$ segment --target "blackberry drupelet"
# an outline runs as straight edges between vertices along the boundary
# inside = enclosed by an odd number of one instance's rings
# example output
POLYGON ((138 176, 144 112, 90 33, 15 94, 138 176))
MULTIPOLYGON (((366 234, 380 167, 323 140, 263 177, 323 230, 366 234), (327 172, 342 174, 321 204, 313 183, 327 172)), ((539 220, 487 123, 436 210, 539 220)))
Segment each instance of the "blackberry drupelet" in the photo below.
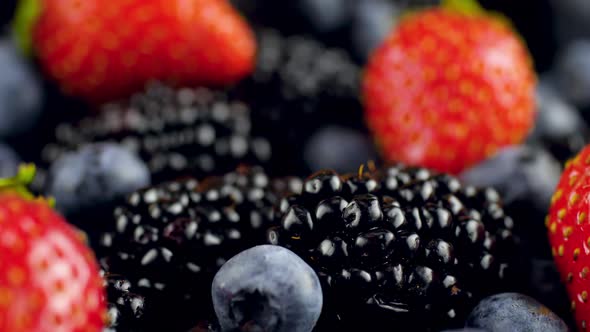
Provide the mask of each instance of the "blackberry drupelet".
POLYGON ((275 31, 266 29, 258 32, 259 47, 256 69, 252 76, 244 81, 233 90, 233 94, 247 102, 252 110, 253 124, 253 133, 271 138, 275 164, 273 169, 284 174, 309 174, 309 168, 304 164, 303 151, 309 137, 319 128, 329 125, 338 125, 365 131, 359 95, 359 78, 360 70, 343 50, 327 48, 315 40, 300 36, 284 37, 275 31))
POLYGON ((272 227, 268 231, 268 242, 289 248, 299 254, 315 269, 323 283, 324 297, 324 308, 318 331, 349 329, 362 331, 437 331, 443 328, 461 326, 465 317, 476 302, 486 295, 509 286, 510 273, 509 264, 517 241, 512 233, 513 221, 503 213, 498 194, 492 189, 479 190, 473 187, 463 187, 457 179, 448 175, 432 173, 426 169, 398 167, 387 168, 383 173, 372 172, 355 175, 341 176, 331 171, 322 171, 311 176, 304 182, 303 193, 282 199, 272 227))
POLYGON ((105 287, 107 291, 108 313, 108 327, 106 331, 113 332, 139 332, 143 330, 142 322, 143 314, 145 307, 145 298, 138 294, 133 293, 131 283, 123 277, 104 273, 105 281, 105 287))
POLYGON ((265 242, 265 231, 273 213, 272 206, 278 202, 278 192, 290 192, 301 188, 300 181, 293 179, 272 182, 260 168, 247 169, 243 168, 222 177, 209 178, 201 182, 191 179, 166 183, 136 192, 129 196, 126 202, 115 208, 110 230, 103 233, 98 250, 98 255, 110 274, 126 276, 134 289, 150 300, 150 306, 145 309, 144 316, 146 331, 186 331, 202 320, 212 321, 213 311, 210 296, 211 283, 216 272, 226 260, 247 248, 265 242))
POLYGON ((188 175, 199 178, 204 176, 223 174, 241 164, 262 165, 271 158, 270 144, 266 139, 251 136, 250 111, 244 103, 228 99, 223 93, 210 91, 204 88, 176 90, 156 83, 148 86, 145 92, 135 95, 127 101, 105 105, 100 113, 81 120, 78 124, 64 123, 58 126, 55 132, 55 142, 46 146, 41 153, 44 164, 51 163, 66 151, 76 148, 86 143, 110 141, 119 142, 139 154, 146 162, 151 170, 153 184, 188 175))

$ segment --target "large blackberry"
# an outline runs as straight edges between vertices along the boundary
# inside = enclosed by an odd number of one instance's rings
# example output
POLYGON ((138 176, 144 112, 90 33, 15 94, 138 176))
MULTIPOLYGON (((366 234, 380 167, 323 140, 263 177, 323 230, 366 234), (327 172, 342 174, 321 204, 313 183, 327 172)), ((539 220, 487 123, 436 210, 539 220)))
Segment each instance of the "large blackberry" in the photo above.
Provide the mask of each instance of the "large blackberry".
POLYGON ((241 163, 264 164, 271 156, 270 145, 266 139, 252 137, 249 110, 245 104, 234 100, 228 100, 223 93, 210 91, 204 88, 174 90, 161 84, 151 84, 144 93, 137 94, 127 101, 105 105, 100 113, 83 119, 78 124, 64 123, 58 126, 55 132, 55 142, 46 146, 42 152, 43 163, 51 163, 64 152, 90 142, 116 141, 137 152, 147 163, 151 171, 154 183, 189 175, 199 178, 214 174, 222 174, 233 169, 241 163))
POLYGON ((105 287, 107 291, 108 313, 108 332, 114 331, 121 332, 139 332, 143 330, 142 322, 143 314, 145 307, 145 298, 138 294, 133 293, 131 288, 131 283, 126 279, 120 276, 112 275, 104 272, 105 283, 105 287))
POLYGON ((284 37, 274 30, 260 30, 258 34, 259 46, 257 66, 252 76, 241 83, 232 93, 247 102, 252 110, 254 133, 272 138, 275 165, 274 169, 285 174, 309 174, 309 168, 304 164, 303 150, 313 132, 326 125, 339 125, 365 131, 358 89, 360 69, 354 64, 343 50, 327 48, 315 40, 299 36, 284 37))
POLYGON ((124 203, 115 208, 110 230, 104 233, 97 251, 109 273, 125 275, 136 291, 149 299, 150 305, 145 308, 144 317, 148 331, 186 331, 200 320, 207 320, 213 314, 210 297, 210 289, 213 276, 225 261, 241 251, 257 244, 264 243, 266 229, 273 212, 272 207, 278 200, 277 192, 297 190, 297 179, 272 183, 261 169, 241 169, 219 178, 211 178, 201 182, 191 179, 166 183, 131 194, 124 203))
POLYGON ((423 169, 397 166, 380 173, 341 176, 331 171, 323 171, 313 175, 304 182, 303 193, 284 198, 275 217, 276 225, 269 230, 268 239, 270 243, 284 246, 296 252, 314 268, 323 282, 325 306, 317 330, 400 331, 427 331, 460 325, 474 303, 483 296, 505 286, 510 272, 509 263, 515 243, 512 233, 513 221, 503 213, 498 194, 492 189, 479 190, 473 187, 463 187, 457 179, 423 169))

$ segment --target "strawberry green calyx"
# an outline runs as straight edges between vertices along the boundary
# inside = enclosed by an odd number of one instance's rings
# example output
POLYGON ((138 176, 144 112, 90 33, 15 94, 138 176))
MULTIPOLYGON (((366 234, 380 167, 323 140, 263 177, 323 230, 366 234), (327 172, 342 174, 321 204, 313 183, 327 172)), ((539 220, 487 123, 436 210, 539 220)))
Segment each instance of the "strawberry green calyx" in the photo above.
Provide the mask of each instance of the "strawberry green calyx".
POLYGON ((441 6, 446 9, 470 15, 479 15, 485 13, 485 9, 479 4, 477 0, 443 0, 441 6))
POLYGON ((507 27, 511 30, 524 42, 517 30, 513 25, 510 19, 503 14, 499 12, 487 10, 479 4, 478 0, 442 0, 441 7, 447 10, 471 16, 486 16, 493 19, 498 23, 503 25, 507 27))
POLYGON ((33 200, 38 200, 45 201, 48 205, 53 206, 54 202, 53 198, 37 197, 32 194, 29 190, 28 187, 34 179, 36 171, 35 165, 31 164, 22 164, 19 168, 17 175, 13 177, 7 178, 0 178, 0 193, 10 192, 15 193, 22 197, 26 199, 33 200))
POLYGON ((41 0, 20 0, 17 7, 14 20, 12 26, 14 39, 23 54, 30 56, 33 52, 33 46, 32 37, 33 27, 41 12, 41 0))

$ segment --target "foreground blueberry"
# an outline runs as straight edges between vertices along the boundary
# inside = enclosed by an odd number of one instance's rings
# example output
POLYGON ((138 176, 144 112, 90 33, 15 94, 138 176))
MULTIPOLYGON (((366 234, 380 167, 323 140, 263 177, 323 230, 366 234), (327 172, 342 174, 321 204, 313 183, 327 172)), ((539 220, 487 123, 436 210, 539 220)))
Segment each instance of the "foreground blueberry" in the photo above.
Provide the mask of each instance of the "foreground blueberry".
POLYGON ((311 332, 319 317, 322 306, 322 292, 319 280, 313 269, 294 253, 282 247, 269 245, 260 245, 242 252, 232 258, 224 264, 213 280, 212 291, 213 303, 222 331, 311 332))
POLYGON ((569 331, 567 325, 556 315, 549 309, 530 297, 516 293, 503 293, 488 297, 481 301, 471 313, 467 319, 466 326, 471 327, 482 328, 493 332, 497 331, 526 332, 540 331, 547 332, 565 332, 569 331))
POLYGON ((126 194, 146 186, 150 184, 150 175, 147 166, 134 154, 121 146, 110 143, 103 144, 93 144, 85 146, 77 151, 65 154, 53 163, 50 169, 48 181, 46 187, 46 193, 55 198, 57 209, 65 215, 78 212, 82 209, 101 205, 126 194))
POLYGON ((41 113, 43 95, 40 78, 34 72, 18 52, 14 44, 11 40, 5 38, 0 40, 0 77, 0 137, 9 137, 24 133, 35 125, 41 113))

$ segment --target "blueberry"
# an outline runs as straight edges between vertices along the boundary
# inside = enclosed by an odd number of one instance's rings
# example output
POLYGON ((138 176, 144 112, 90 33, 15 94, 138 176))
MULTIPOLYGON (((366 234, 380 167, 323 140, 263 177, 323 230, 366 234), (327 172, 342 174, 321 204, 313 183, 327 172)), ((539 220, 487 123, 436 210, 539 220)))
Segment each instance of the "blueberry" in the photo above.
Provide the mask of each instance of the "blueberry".
POLYGON ((352 34, 352 41, 355 50, 360 59, 366 60, 370 54, 388 35, 396 23, 398 17, 401 13, 401 8, 390 1, 386 0, 367 0, 365 1, 357 1, 357 4, 353 21, 352 34))
POLYGON ((282 247, 269 245, 260 245, 239 253, 224 264, 214 278, 212 288, 212 295, 214 307, 223 331, 256 331, 279 332, 303 332, 312 331, 319 317, 322 306, 322 292, 319 280, 313 269, 294 253, 282 247))
POLYGON ((365 163, 369 160, 375 160, 376 154, 372 143, 368 136, 357 130, 339 126, 327 126, 317 131, 307 142, 304 149, 304 157, 309 168, 313 171, 317 171, 323 169, 332 169, 342 173, 352 172, 356 171, 361 164, 365 163))
POLYGON ((558 57, 555 69, 556 81, 560 92, 571 102, 578 107, 585 108, 590 106, 590 41, 586 40, 576 40, 567 45, 558 57))
POLYGON ((590 130, 576 108, 563 99, 555 89, 553 80, 549 77, 545 75, 540 81, 537 88, 537 105, 538 113, 534 130, 531 136, 532 140, 541 142, 557 159, 563 162, 574 156, 584 147, 590 136, 590 130))
POLYGON ((65 154, 53 163, 50 168, 48 181, 46 185, 46 193, 55 198, 57 209, 67 215, 88 208, 99 206, 126 194, 146 186, 150 184, 150 175, 147 166, 134 154, 121 146, 111 143, 85 145, 76 151, 65 154))
POLYGON ((547 151, 540 147, 524 145, 503 148, 496 155, 461 174, 461 178, 465 183, 479 187, 494 187, 502 197, 505 206, 521 202, 528 202, 544 216, 549 205, 550 200, 561 175, 561 166, 547 151))
POLYGON ((41 83, 40 79, 26 61, 22 59, 14 44, 11 40, 5 38, 0 40, 0 72, 3 72, 0 76, 0 137, 10 137, 24 133, 31 129, 36 123, 41 114, 43 95, 41 83))
POLYGON ((342 27, 347 24, 350 19, 353 9, 352 4, 357 1, 345 0, 300 0, 298 1, 300 9, 303 15, 317 32, 322 33, 330 32, 342 27))
POLYGON ((469 315, 466 322, 466 327, 472 327, 483 328, 492 331, 531 332, 537 331, 552 332, 565 332, 569 331, 567 325, 553 312, 532 298, 528 296, 516 293, 503 293, 488 297, 482 300, 469 315))
POLYGON ((487 330, 476 328, 464 328, 462 329, 446 330, 440 332, 490 332, 487 330))
POLYGON ((519 254, 526 258, 529 254, 535 257, 550 257, 550 248, 547 240, 544 219, 547 214, 550 203, 551 197, 561 176, 561 169, 560 165, 553 156, 541 147, 522 145, 504 148, 491 158, 464 172, 460 177, 467 184, 479 187, 492 187, 498 191, 503 199, 504 210, 516 221, 515 225, 519 230, 523 244, 522 249, 519 254))
POLYGON ((554 261, 551 257, 546 259, 532 259, 530 263, 530 270, 528 283, 529 287, 527 294, 537 299, 548 307, 557 314, 568 322, 573 323, 571 307, 571 304, 566 291, 565 284, 561 282, 561 278, 554 261))
POLYGON ((16 175, 18 170, 19 162, 20 164, 20 159, 14 151, 7 145, 0 143, 0 178, 12 177, 16 175))

